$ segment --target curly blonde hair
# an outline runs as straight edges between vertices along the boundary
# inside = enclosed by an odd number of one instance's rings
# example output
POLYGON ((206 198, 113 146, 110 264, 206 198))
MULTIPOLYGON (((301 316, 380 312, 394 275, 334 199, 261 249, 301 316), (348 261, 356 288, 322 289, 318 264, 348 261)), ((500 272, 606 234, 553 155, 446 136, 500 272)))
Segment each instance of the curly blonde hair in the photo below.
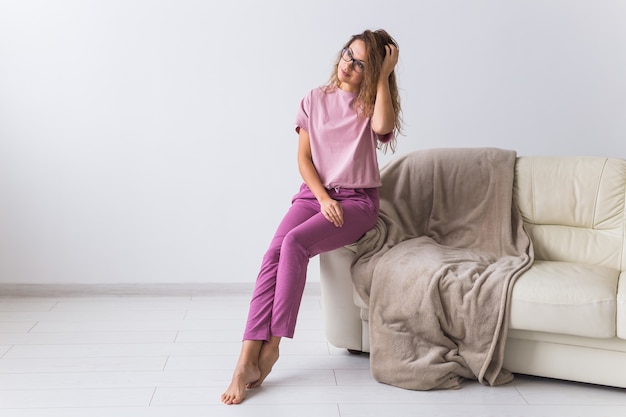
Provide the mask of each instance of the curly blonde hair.
MULTIPOLYGON (((365 68, 363 81, 359 93, 355 102, 356 107, 355 111, 366 117, 371 117, 373 113, 377 90, 377 84, 382 66, 386 53, 385 45, 392 44, 398 48, 397 42, 383 29, 373 31, 367 30, 359 34, 353 35, 340 51, 332 73, 327 85, 331 89, 338 88, 340 83, 337 74, 338 67, 341 60, 341 51, 349 46, 356 40, 360 40, 364 42, 366 48, 367 54, 366 60, 368 64, 365 68)), ((378 142, 376 146, 386 152, 389 147, 393 153, 395 150, 397 135, 402 133, 402 122, 400 101, 395 72, 395 69, 389 76, 389 85, 395 117, 395 120, 392 140, 385 143, 378 142)))

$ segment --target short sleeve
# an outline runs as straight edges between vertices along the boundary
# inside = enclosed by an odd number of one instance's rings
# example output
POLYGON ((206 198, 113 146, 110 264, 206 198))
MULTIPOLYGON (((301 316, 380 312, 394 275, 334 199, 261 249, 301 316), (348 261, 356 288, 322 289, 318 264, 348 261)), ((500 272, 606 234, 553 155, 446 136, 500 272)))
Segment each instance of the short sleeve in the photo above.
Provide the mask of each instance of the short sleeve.
POLYGON ((379 135, 377 134, 376 136, 379 142, 386 143, 390 141, 394 138, 394 131, 392 131, 384 135, 379 135))
POLYGON ((299 129, 302 128, 309 132, 310 132, 310 128, 309 123, 310 119, 311 93, 309 93, 301 100, 296 116, 295 123, 296 127, 295 128, 296 132, 299 132, 299 129))

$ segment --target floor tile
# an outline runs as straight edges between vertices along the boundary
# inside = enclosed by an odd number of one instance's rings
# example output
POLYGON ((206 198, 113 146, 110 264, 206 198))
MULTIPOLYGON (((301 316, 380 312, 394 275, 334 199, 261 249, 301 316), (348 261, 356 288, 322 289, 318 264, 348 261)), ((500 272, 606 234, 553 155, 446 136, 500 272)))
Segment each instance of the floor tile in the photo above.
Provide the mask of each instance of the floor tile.
POLYGON ((612 388, 589 384, 586 384, 542 378, 518 377, 515 383, 516 388, 529 404, 540 405, 578 405, 582 406, 597 405, 616 405, 626 407, 626 390, 619 388, 612 388))
POLYGON ((623 417, 626 413, 626 407, 596 406, 583 407, 566 405, 558 406, 538 406, 528 405, 458 404, 454 405, 428 404, 409 405, 387 404, 380 405, 346 404, 339 404, 340 417, 413 417, 417 416, 440 417, 623 417))
POLYGON ((7 312, 45 312, 49 311, 54 308, 57 303, 54 301, 30 300, 26 301, 21 301, 18 299, 4 298, 0 298, 0 313, 7 312))
POLYGON ((25 390, 29 389, 36 390, 60 389, 99 388, 135 388, 164 387, 181 387, 208 386, 223 387, 232 374, 231 370, 173 371, 146 371, 140 370, 118 371, 92 371, 82 370, 78 372, 61 371, 57 372, 0 373, 0 390, 25 390))
POLYGON ((159 331, 200 331, 209 334, 219 330, 228 329, 240 325, 241 321, 212 319, 204 320, 130 320, 121 319, 104 321, 98 320, 81 321, 72 320, 56 321, 42 320, 32 327, 29 333, 79 332, 95 331, 102 332, 136 332, 159 331))
POLYGON ((17 320, 15 321, 0 321, 0 334, 5 333, 24 333, 30 331, 38 323, 31 321, 25 321, 17 320))
POLYGON ((67 332, 45 333, 6 333, 2 335, 2 343, 7 344, 24 345, 35 344, 43 345, 74 344, 126 343, 157 343, 174 342, 178 333, 177 331, 145 332, 67 332))
POLYGON ((95 358, 30 358, 26 359, 4 358, 0 361, 0 373, 19 373, 42 372, 88 372, 99 371, 103 372, 114 371, 150 371, 163 370, 167 361, 167 357, 99 357, 95 358))
POLYGON ((11 350, 12 346, 10 345, 0 345, 0 358, 6 355, 7 352, 11 350))
MULTIPOLYGON (((222 343, 135 343, 67 344, 52 345, 48 344, 36 345, 25 345, 7 346, 8 352, 4 354, 4 358, 38 358, 107 357, 180 356, 225 355, 239 353, 241 342, 224 342, 222 343)), ((0 345, 0 354, 4 351, 0 345)))
POLYGON ((132 406, 145 405, 149 404, 154 392, 154 388, 143 388, 139 389, 131 388, 123 389, 86 389, 64 390, 55 389, 51 390, 0 390, 0 403, 2 408, 29 408, 62 407, 92 407, 96 406, 105 407, 132 406))
POLYGON ((333 404, 309 404, 305 406, 284 404, 250 406, 243 404, 235 406, 227 406, 220 404, 205 406, 181 406, 173 407, 169 406, 131 407, 114 407, 64 408, 27 409, 23 410, 3 410, 2 417, 127 417, 244 417, 332 417, 341 417, 337 405, 333 404))
POLYGON ((183 309, 177 310, 100 310, 77 313, 72 311, 22 311, 2 312, 2 319, 6 321, 46 321, 50 322, 79 321, 113 321, 117 320, 132 321, 139 321, 180 320, 184 319, 187 311, 183 309))

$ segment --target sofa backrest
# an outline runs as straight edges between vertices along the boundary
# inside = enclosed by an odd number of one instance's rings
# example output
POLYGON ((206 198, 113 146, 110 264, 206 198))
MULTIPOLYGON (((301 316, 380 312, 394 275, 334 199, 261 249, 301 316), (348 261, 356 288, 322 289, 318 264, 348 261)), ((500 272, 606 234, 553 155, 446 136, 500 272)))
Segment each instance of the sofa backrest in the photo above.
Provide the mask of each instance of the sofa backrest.
POLYGON ((524 156, 516 158, 514 194, 533 244, 536 260, 575 262, 605 266, 622 271, 626 270, 626 210, 626 160, 598 157, 572 157, 524 156))

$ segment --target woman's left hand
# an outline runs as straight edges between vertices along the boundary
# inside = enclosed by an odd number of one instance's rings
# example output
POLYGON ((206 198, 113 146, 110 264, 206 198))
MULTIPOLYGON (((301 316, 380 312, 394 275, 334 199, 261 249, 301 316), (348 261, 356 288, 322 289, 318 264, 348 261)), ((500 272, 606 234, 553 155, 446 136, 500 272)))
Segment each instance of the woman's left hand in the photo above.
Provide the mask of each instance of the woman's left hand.
POLYGON ((386 53, 381 70, 381 77, 387 78, 392 73, 396 66, 398 61, 399 55, 399 50, 395 45, 391 44, 386 44, 385 49, 386 53))
POLYGON ((323 215, 328 221, 332 223, 337 227, 342 227, 344 222, 343 213, 343 208, 339 202, 331 198, 328 198, 320 201, 320 210, 323 215))

